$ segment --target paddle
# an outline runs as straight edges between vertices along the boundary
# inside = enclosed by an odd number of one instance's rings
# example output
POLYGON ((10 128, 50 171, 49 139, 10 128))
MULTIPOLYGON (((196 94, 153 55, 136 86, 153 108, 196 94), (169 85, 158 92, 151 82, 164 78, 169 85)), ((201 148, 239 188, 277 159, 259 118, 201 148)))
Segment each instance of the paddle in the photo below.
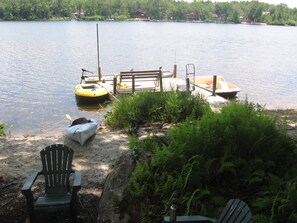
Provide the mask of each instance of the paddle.
POLYGON ((70 120, 70 121, 74 121, 73 120, 69 114, 66 114, 66 118, 70 120))

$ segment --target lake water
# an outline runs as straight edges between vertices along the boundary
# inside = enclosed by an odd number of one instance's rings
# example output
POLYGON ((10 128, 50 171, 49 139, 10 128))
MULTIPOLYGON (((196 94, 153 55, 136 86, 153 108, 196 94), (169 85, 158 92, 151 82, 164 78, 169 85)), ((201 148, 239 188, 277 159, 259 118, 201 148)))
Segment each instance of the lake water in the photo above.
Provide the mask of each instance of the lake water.
POLYGON ((65 22, 0 22, 0 121, 12 125, 12 135, 48 135, 61 133, 69 123, 64 114, 69 114, 75 118, 82 116, 94 118, 100 122, 103 118, 104 109, 99 107, 91 110, 76 106, 73 87, 80 82, 81 67, 96 72, 97 68, 97 53, 96 24, 99 24, 100 54, 100 63, 103 75, 116 73, 120 71, 154 69, 172 70, 175 63, 178 67, 178 77, 185 79, 185 67, 189 62, 196 65, 196 75, 223 75, 226 80, 239 86, 243 90, 237 95, 241 99, 246 99, 264 105, 268 108, 286 108, 297 107, 297 60, 297 27, 263 26, 219 24, 147 22, 88 22, 69 21, 65 22))

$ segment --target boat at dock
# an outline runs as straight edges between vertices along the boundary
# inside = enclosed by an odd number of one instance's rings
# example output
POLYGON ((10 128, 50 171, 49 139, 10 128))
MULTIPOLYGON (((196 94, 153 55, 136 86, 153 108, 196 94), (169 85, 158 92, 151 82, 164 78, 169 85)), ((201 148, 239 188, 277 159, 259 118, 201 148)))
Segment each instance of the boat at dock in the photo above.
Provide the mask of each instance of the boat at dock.
POLYGON ((93 73, 84 69, 82 69, 82 73, 81 80, 80 84, 76 85, 74 89, 75 93, 76 100, 78 104, 97 104, 101 103, 105 101, 109 98, 109 94, 107 90, 102 86, 98 83, 82 83, 87 77, 85 74, 86 72, 91 73, 93 73))
POLYGON ((186 67, 186 79, 189 79, 189 81, 192 86, 198 87, 202 89, 210 92, 214 95, 216 94, 224 98, 229 99, 234 98, 241 89, 234 84, 232 84, 226 81, 221 75, 207 76, 197 76, 195 73, 195 65, 193 64, 187 64, 186 67))
MULTIPOLYGON (((227 98, 234 98, 237 94, 237 93, 241 91, 241 89, 235 85, 228 82, 221 76, 216 76, 215 93, 216 94, 222 97, 227 98)), ((195 87, 196 86, 212 92, 213 92, 214 84, 214 77, 212 76, 197 76, 193 79, 190 79, 190 83, 193 83, 195 87)))
POLYGON ((80 84, 76 86, 75 87, 75 94, 77 102, 77 103, 82 104, 96 104, 101 103, 107 100, 108 98, 108 91, 103 87, 98 84, 80 84))

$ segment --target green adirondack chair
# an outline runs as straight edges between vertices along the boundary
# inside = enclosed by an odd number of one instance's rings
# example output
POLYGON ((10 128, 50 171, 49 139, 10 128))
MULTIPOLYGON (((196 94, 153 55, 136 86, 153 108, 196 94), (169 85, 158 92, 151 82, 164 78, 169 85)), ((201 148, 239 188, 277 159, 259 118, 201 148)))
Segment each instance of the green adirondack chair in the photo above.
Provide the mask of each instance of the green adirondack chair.
POLYGON ((22 193, 26 198, 28 211, 31 223, 36 220, 36 214, 41 213, 68 211, 70 215, 70 219, 72 222, 76 221, 77 192, 81 189, 81 173, 72 169, 73 150, 65 145, 59 144, 55 144, 45 148, 40 152, 42 164, 42 171, 32 173, 27 179, 22 189, 22 193), (45 194, 39 196, 36 200, 34 197, 31 189, 37 178, 42 175, 44 176, 45 190, 44 188, 45 194), (70 175, 74 175, 72 186, 70 186, 70 175))
POLYGON ((253 222, 252 218, 252 214, 250 209, 247 204, 239 199, 230 199, 227 204, 218 218, 219 219, 214 219, 199 215, 187 216, 178 216, 176 217, 176 221, 171 221, 169 216, 165 216, 163 220, 163 223, 171 223, 175 222, 184 223, 251 223, 253 222))

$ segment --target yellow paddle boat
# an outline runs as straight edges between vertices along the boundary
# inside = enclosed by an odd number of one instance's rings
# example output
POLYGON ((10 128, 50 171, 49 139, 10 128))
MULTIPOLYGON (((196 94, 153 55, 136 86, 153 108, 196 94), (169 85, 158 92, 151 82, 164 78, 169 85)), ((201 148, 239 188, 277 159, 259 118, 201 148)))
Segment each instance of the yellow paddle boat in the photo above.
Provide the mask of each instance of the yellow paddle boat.
POLYGON ((95 103, 99 103, 103 102, 108 99, 109 93, 104 87, 96 83, 88 84, 82 84, 82 82, 87 76, 84 75, 85 72, 93 73, 82 68, 82 73, 81 80, 80 84, 76 85, 74 89, 77 102, 81 104, 90 103, 94 104, 95 103))

